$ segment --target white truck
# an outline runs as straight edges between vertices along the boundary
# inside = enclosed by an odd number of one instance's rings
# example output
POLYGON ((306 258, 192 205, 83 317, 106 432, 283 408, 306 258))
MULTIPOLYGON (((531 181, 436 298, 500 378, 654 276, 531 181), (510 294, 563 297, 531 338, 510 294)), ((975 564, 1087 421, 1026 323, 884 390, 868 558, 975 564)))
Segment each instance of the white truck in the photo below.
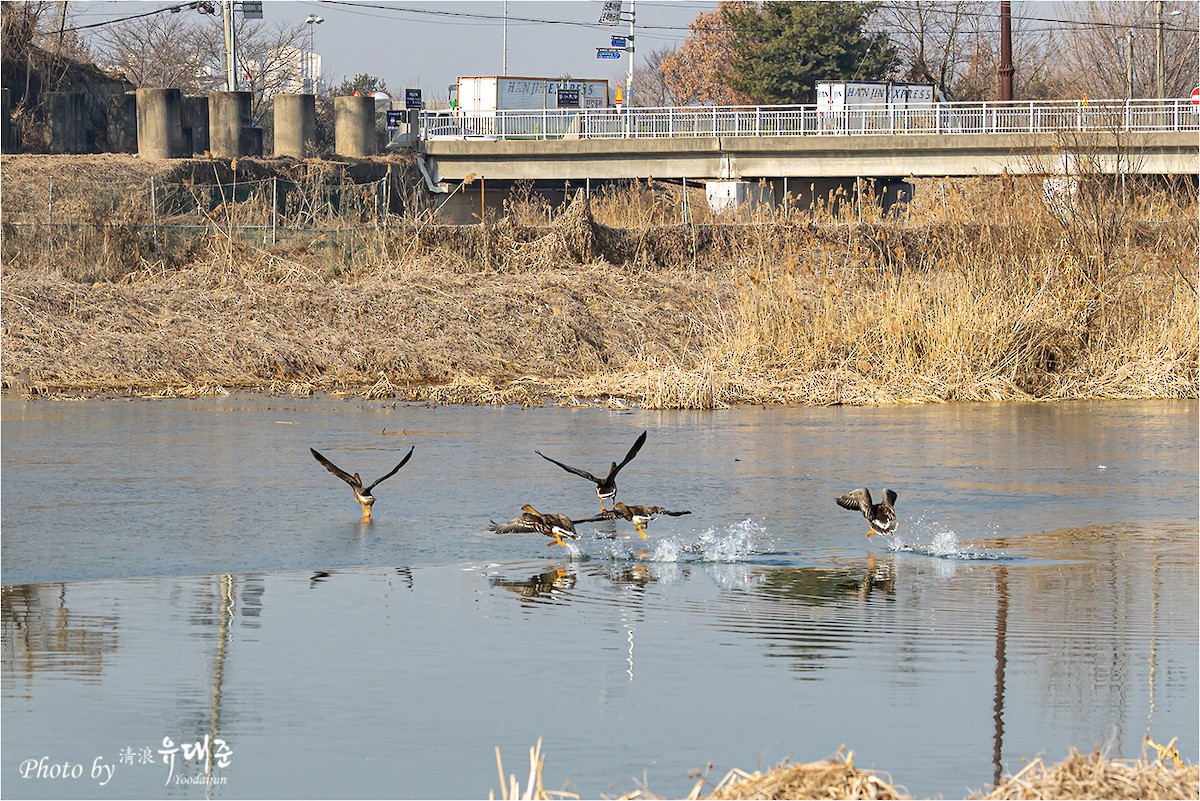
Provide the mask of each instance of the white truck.
POLYGON ((836 82, 817 82, 817 111, 819 129, 825 131, 854 131, 889 130, 895 123, 897 115, 903 115, 910 129, 914 120, 928 118, 931 124, 935 122, 938 105, 946 100, 936 85, 922 83, 840 81, 836 82))
POLYGON ((564 79, 508 76, 458 77, 457 83, 452 89, 451 103, 459 113, 468 114, 492 113, 498 111, 519 110, 607 108, 611 106, 608 81, 597 79, 564 79))

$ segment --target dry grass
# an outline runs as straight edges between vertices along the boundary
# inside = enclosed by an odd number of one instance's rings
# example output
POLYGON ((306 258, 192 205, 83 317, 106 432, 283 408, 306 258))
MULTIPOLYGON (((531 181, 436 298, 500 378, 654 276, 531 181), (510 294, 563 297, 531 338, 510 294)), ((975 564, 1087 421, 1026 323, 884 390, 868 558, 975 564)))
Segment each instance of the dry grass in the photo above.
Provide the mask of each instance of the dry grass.
MULTIPOLYGON (((1047 212, 1037 183, 965 181, 924 186, 902 219, 856 219, 857 208, 831 206, 814 215, 766 213, 745 223, 677 225, 681 191, 643 184, 553 209, 529 192, 513 200, 500 223, 459 227, 433 224, 425 211, 373 224, 367 195, 349 205, 352 219, 332 218, 320 202, 335 167, 310 167, 284 205, 288 217, 327 227, 274 244, 235 237, 231 224, 265 220, 262 193, 206 209, 199 229, 161 235, 156 248, 144 227, 108 224, 95 208, 124 204, 138 220, 133 198, 59 197, 57 208, 91 220, 68 234, 43 226, 11 227, 38 209, 37 194, 53 161, 4 158, 3 381, 37 392, 196 393, 212 387, 341 392, 452 403, 614 402, 651 408, 716 409, 743 403, 851 404, 1026 399, 1197 397, 1198 383, 1195 196, 1146 189, 1121 198, 1122 217, 1098 210, 1112 192, 1101 192, 1068 218, 1047 212)), ((222 179, 265 175, 263 164, 189 163, 192 196, 205 169, 222 179)), ((91 181, 115 166, 106 159, 82 169, 91 181)))
POLYGON ((1014 776, 1007 778, 988 794, 970 796, 980 799, 1194 799, 1200 797, 1200 766, 1179 764, 1169 766, 1160 760, 1141 759, 1127 760, 1107 758, 1097 751, 1085 756, 1073 750, 1066 760, 1049 767, 1040 759, 1035 760, 1014 776))
MULTIPOLYGON (((1048 768, 1039 757, 987 794, 971 794, 971 799, 1187 799, 1200 797, 1200 767, 1185 764, 1170 744, 1166 747, 1156 746, 1158 759, 1110 759, 1097 752, 1085 757, 1073 749, 1066 760, 1048 768)), ((782 764, 764 773, 732 770, 706 795, 701 795, 707 780, 699 780, 686 798, 725 801, 740 799, 907 799, 912 797, 874 771, 865 771, 853 766, 853 753, 842 750, 829 759, 803 764, 782 764)), ((546 791, 543 780, 544 761, 541 739, 530 751, 530 767, 524 790, 515 775, 505 776, 499 748, 495 750, 502 796, 507 801, 580 797, 565 791, 546 791)), ((661 799, 644 786, 621 799, 661 799)))
MULTIPOLYGON (((889 782, 872 771, 863 771, 853 765, 853 753, 840 751, 833 758, 805 764, 783 764, 763 774, 756 772, 752 774, 737 770, 732 771, 704 798, 725 801, 745 799, 900 799, 908 798, 889 782)), ((692 797, 698 797, 695 790, 692 797)))

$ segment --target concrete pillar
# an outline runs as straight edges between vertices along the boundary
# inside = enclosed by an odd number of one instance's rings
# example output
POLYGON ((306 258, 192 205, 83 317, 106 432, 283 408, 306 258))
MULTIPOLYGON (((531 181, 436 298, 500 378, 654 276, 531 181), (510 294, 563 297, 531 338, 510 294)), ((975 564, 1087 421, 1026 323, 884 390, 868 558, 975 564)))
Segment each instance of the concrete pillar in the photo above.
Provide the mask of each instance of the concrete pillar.
POLYGON ((108 148, 111 153, 135 153, 138 147, 137 134, 137 110, 136 95, 131 92, 109 95, 106 99, 106 123, 108 148))
POLYGON ((315 96, 311 94, 281 94, 274 97, 274 157, 285 156, 304 159, 309 155, 308 147, 315 139, 315 96))
POLYGON ((54 153, 89 153, 88 129, 85 123, 84 96, 79 92, 46 92, 44 100, 49 111, 50 143, 50 151, 54 153))
POLYGON ((136 92, 137 141, 139 157, 148 158, 176 158, 190 155, 184 152, 184 143, 181 122, 182 94, 180 90, 175 88, 138 88, 136 92))
POLYGON ((252 97, 250 92, 238 91, 234 92, 214 92, 209 94, 209 150, 215 158, 234 158, 247 154, 244 149, 245 145, 243 129, 250 127, 252 97))
POLYGON ((210 149, 209 122, 209 98, 205 96, 188 96, 183 99, 183 127, 191 129, 191 149, 193 154, 202 154, 210 149))
POLYGON ((369 157, 375 154, 375 99, 369 96, 348 96, 334 98, 335 152, 339 155, 355 158, 369 157))

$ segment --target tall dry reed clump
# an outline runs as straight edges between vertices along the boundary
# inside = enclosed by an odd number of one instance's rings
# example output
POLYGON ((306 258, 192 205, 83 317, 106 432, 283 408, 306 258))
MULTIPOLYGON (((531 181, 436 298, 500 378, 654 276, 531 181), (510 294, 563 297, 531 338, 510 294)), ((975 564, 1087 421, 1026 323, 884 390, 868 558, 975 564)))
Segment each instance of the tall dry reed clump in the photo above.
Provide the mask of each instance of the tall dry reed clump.
POLYGON ((1197 396, 1196 194, 1084 186, 1069 210, 1045 205, 1039 183, 967 181, 923 186, 900 217, 834 198, 819 213, 780 212, 680 224, 683 190, 643 184, 554 207, 530 192, 518 196, 495 225, 446 225, 412 187, 412 174, 369 186, 345 186, 328 165, 278 180, 256 162, 175 164, 148 189, 148 175, 110 190, 100 178, 121 167, 118 158, 48 157, 45 163, 6 158, 2 282, 3 380, 46 392, 98 391, 184 393, 242 387, 300 391, 324 390, 450 402, 604 402, 659 408, 718 408, 739 403, 878 403, 993 399, 1197 396), (47 172, 62 176, 58 158, 94 171, 49 185, 47 172))
POLYGON ((1029 192, 1023 197, 991 198, 975 206, 977 222, 795 225, 786 221, 758 222, 730 263, 735 296, 713 327, 703 362, 688 369, 692 376, 715 372, 716 396, 726 404, 769 398, 806 403, 874 403, 969 400, 1167 397, 1197 397, 1196 207, 1177 207, 1175 221, 1142 223, 1131 214, 1100 235, 1081 212, 1055 217, 1029 192))

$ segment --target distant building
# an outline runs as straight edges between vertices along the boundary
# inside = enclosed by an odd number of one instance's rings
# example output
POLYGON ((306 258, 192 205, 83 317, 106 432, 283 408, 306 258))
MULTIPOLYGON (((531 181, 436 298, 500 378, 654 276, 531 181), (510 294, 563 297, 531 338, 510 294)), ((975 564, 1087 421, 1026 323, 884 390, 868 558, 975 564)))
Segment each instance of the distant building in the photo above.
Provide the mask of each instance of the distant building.
POLYGON ((303 93, 312 92, 319 95, 326 87, 322 74, 323 59, 319 53, 306 51, 299 48, 287 46, 280 49, 276 61, 281 65, 288 65, 291 79, 291 83, 281 84, 280 92, 303 93))

